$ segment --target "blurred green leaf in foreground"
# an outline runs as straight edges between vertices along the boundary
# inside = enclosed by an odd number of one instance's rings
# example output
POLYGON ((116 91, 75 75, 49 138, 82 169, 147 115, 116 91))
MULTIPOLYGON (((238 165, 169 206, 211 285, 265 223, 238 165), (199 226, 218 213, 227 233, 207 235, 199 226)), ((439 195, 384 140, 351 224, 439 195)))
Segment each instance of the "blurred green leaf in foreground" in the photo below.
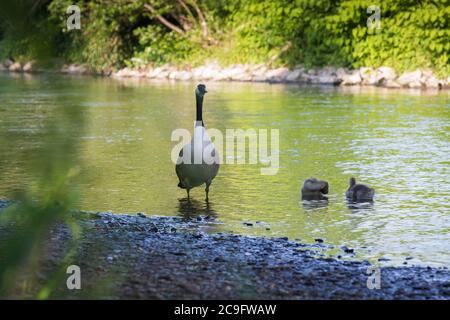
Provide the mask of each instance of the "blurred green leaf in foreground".
MULTIPOLYGON (((0 298, 32 298, 47 299, 56 286, 65 283, 66 269, 76 251, 76 241, 80 234, 80 229, 71 217, 71 209, 77 204, 78 194, 75 181, 80 168, 78 161, 78 145, 75 130, 79 133, 83 126, 82 112, 78 108, 65 106, 51 110, 52 114, 39 128, 40 133, 45 137, 42 142, 32 154, 26 155, 32 158, 31 165, 26 168, 32 178, 19 189, 8 197, 13 201, 12 205, 0 212, 0 298), (68 228, 69 238, 61 255, 55 258, 55 266, 43 266, 40 259, 46 251, 47 240, 50 236, 51 230, 58 226, 68 228), (69 126, 69 122, 77 123, 77 126, 69 126)), ((14 143, 14 137, 5 132, 0 132, 0 143, 14 143)), ((50 247, 50 254, 54 254, 50 247)), ((13 161, 18 159, 7 159, 13 161)))

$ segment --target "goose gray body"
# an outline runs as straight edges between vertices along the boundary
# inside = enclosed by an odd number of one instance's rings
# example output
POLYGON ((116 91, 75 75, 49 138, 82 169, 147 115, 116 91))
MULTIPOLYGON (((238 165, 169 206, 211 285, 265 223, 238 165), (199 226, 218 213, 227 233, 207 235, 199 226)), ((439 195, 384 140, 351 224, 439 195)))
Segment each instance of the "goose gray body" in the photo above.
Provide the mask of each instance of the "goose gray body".
POLYGON ((355 178, 351 178, 350 181, 348 190, 346 192, 346 198, 351 201, 356 202, 368 202, 373 201, 375 190, 363 184, 356 184, 356 182, 355 178))
MULTIPOLYGON (((195 149, 193 139, 190 143, 184 146, 180 152, 179 157, 180 163, 176 165, 175 169, 180 182, 178 187, 185 189, 191 189, 199 186, 203 184, 210 185, 217 174, 219 169, 218 156, 217 150, 213 149, 212 155, 215 161, 211 164, 206 163, 205 159, 202 159, 202 163, 198 164, 194 163, 194 152, 191 151, 195 149), (184 155, 190 152, 191 153, 191 157, 190 163, 185 163, 181 161, 184 155)), ((208 140, 203 142, 201 150, 205 150, 206 147, 212 144, 212 142, 208 140)), ((197 128, 195 131, 199 131, 197 128)))
POLYGON ((200 186, 205 183, 206 200, 208 200, 209 186, 218 173, 220 160, 219 156, 207 134, 204 125, 202 114, 203 99, 204 95, 207 91, 204 85, 200 84, 195 91, 196 95, 197 111, 196 124, 193 137, 190 143, 186 144, 179 153, 179 157, 175 169, 176 173, 179 179, 179 187, 187 190, 188 199, 190 189, 200 186), (201 160, 196 164, 195 159, 201 160))

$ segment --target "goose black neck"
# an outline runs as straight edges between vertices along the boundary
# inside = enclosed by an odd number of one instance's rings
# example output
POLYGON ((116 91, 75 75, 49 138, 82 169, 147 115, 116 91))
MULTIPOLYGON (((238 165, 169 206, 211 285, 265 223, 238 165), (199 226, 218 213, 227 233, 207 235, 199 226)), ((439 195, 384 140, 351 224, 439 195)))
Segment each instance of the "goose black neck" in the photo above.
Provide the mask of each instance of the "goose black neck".
POLYGON ((204 126, 202 115, 202 114, 203 96, 197 95, 196 96, 196 123, 201 122, 201 125, 204 126))

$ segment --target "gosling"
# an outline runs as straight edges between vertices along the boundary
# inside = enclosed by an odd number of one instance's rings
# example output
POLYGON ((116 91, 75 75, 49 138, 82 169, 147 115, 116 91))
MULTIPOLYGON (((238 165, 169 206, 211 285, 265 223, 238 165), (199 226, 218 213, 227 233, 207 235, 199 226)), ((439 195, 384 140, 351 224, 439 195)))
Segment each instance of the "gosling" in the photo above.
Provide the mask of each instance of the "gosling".
POLYGON ((349 182, 350 185, 348 189, 345 194, 347 199, 353 202, 372 202, 375 194, 375 190, 363 184, 356 184, 356 178, 352 177, 349 182))
POLYGON ((329 186, 327 181, 321 180, 319 180, 315 178, 310 178, 306 180, 305 179, 303 186, 301 190, 302 194, 302 200, 321 200, 328 199, 322 195, 327 194, 328 194, 329 190, 329 186))

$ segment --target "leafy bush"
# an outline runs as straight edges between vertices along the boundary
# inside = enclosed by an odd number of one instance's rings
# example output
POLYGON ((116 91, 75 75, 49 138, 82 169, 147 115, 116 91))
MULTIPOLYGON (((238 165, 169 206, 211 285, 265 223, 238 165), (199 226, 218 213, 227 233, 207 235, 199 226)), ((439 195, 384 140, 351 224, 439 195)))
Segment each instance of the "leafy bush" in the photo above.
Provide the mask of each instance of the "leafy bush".
POLYGON ((450 7, 445 4, 449 1, 423 1, 421 5, 418 1, 404 0, 392 0, 384 1, 380 4, 381 14, 381 29, 368 29, 366 25, 367 15, 364 14, 370 1, 347 1, 342 2, 336 13, 325 19, 326 28, 342 46, 348 61, 353 67, 368 66, 377 67, 383 65, 391 66, 400 71, 411 70, 417 68, 434 68, 442 75, 450 73, 449 65, 450 49, 450 32, 449 25, 450 7))
POLYGON ((64 32, 67 15, 64 11, 73 1, 65 0, 49 0, 48 11, 41 11, 33 22, 35 26, 48 25, 39 32, 21 38, 0 23, 1 51, 2 56, 35 55, 39 43, 45 43, 45 48, 55 47, 57 54, 69 61, 86 63, 97 70, 116 69, 126 64, 136 66, 149 63, 157 65, 165 63, 186 64, 200 64, 209 58, 217 59, 223 64, 246 63, 264 63, 293 66, 300 63, 309 68, 329 65, 351 67, 388 65, 400 71, 418 68, 432 68, 442 76, 449 75, 450 37, 450 8, 448 0, 387 0, 379 3, 381 11, 381 29, 368 29, 367 20, 371 14, 366 9, 374 3, 370 0, 266 0, 174 0, 170 1, 156 0, 83 0, 78 2, 82 12, 82 29, 64 32))
POLYGON ((139 28, 134 31, 134 35, 139 39, 139 46, 135 52, 135 56, 141 64, 152 64, 159 65, 167 63, 171 63, 180 64, 189 60, 200 47, 191 42, 188 38, 180 36, 172 32, 164 32, 162 27, 158 25, 150 25, 145 27, 139 28))
POLYGON ((47 15, 45 3, 41 1, 25 0, 21 1, 7 0, 0 1, 0 59, 13 58, 20 62, 28 61, 34 59, 46 62, 49 57, 56 55, 57 51, 52 40, 58 32, 54 25, 46 19, 47 15))
POLYGON ((370 29, 366 26, 369 15, 366 9, 374 3, 369 0, 320 1, 301 0, 293 1, 275 0, 262 2, 255 0, 243 0, 232 16, 233 28, 237 35, 236 51, 259 62, 265 62, 288 42, 292 43, 291 48, 280 56, 280 63, 291 65, 301 63, 309 67, 329 65, 359 67, 389 65, 400 71, 422 67, 429 67, 438 70, 441 75, 449 74, 450 38, 449 22, 450 8, 447 0, 434 1, 392 0, 380 2, 381 20, 381 29, 370 29))
POLYGON ((139 20, 140 16, 137 10, 139 4, 135 2, 125 1, 115 1, 113 5, 109 0, 81 1, 78 3, 81 11, 81 29, 66 31, 66 20, 67 18, 66 9, 73 3, 68 0, 53 0, 48 7, 51 19, 58 22, 63 34, 60 36, 62 45, 62 52, 67 60, 73 62, 86 63, 92 68, 99 71, 111 69, 115 69, 123 65, 124 60, 131 56, 132 49, 137 40, 133 37, 133 31, 139 20))

